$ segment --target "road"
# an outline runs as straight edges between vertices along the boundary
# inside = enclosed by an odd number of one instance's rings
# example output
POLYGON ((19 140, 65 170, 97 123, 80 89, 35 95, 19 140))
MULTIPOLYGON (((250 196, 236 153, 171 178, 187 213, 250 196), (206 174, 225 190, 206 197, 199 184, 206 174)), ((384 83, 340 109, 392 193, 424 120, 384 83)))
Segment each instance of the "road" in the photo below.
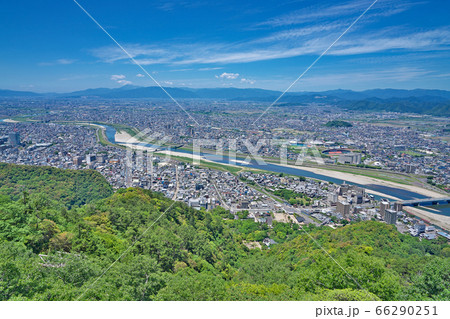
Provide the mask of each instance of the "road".
POLYGON ((172 200, 176 200, 177 199, 177 195, 179 190, 179 178, 178 169, 178 165, 175 165, 176 169, 176 188, 174 194, 172 198, 172 200))
POLYGON ((281 203, 282 208, 290 217, 295 223, 299 223, 298 222, 294 216, 294 213, 304 218, 305 220, 304 224, 305 223, 308 224, 312 223, 316 225, 319 225, 319 223, 314 220, 310 217, 302 212, 301 211, 301 210, 290 205, 285 203, 281 203))
POLYGON ((215 183, 212 179, 208 180, 211 182, 217 194, 222 206, 226 209, 231 211, 229 206, 226 204, 217 188, 216 184, 215 183))
POLYGON ((300 209, 296 208, 291 205, 286 203, 283 199, 265 190, 264 187, 258 184, 258 188, 253 187, 246 182, 242 181, 244 183, 249 187, 255 189, 271 198, 275 202, 280 205, 283 211, 288 214, 289 218, 295 223, 298 223, 297 219, 293 215, 294 213, 304 218, 305 219, 305 223, 308 224, 312 223, 316 225, 320 224, 314 220, 310 217, 302 212, 301 211, 300 209))

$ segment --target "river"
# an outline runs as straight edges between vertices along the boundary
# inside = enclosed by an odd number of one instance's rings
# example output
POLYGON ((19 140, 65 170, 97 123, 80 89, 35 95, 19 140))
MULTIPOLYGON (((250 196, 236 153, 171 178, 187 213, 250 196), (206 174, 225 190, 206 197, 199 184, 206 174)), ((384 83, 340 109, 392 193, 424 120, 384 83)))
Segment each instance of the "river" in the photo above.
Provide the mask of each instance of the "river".
MULTIPOLYGON (((206 153, 199 154, 206 159, 219 164, 228 164, 233 163, 233 165, 269 171, 276 173, 282 173, 296 176, 300 176, 341 184, 345 181, 345 183, 362 187, 370 191, 371 190, 404 200, 426 198, 426 196, 403 189, 376 184, 363 185, 343 179, 339 179, 324 175, 304 170, 297 168, 287 167, 279 165, 267 163, 261 164, 254 160, 247 163, 240 163, 245 159, 237 158, 238 162, 234 162, 230 157, 206 153)), ((116 129, 110 126, 97 123, 95 124, 104 128, 105 130, 105 135, 110 143, 117 144, 115 140, 116 129)), ((443 215, 450 216, 449 207, 442 207, 446 205, 443 205, 432 207, 434 212, 443 215)), ((140 145, 153 148, 157 148, 160 150, 172 150, 169 148, 151 144, 140 143, 140 145)), ((177 149, 172 151, 174 151, 182 153, 191 154, 191 152, 186 150, 177 149)), ((380 196, 374 195, 375 199, 380 199, 380 196)), ((4 122, 4 119, 0 119, 0 122, 4 122)))
MULTIPOLYGON (((307 177, 334 183, 339 184, 345 183, 362 187, 366 189, 382 193, 404 200, 426 198, 426 196, 406 190, 398 188, 375 184, 364 185, 352 182, 347 180, 335 178, 297 168, 287 167, 275 164, 267 163, 261 164, 254 160, 244 163, 238 162, 245 160, 242 158, 235 158, 239 161, 235 162, 229 157, 206 153, 200 153, 201 156, 210 161, 221 164, 228 164, 232 163, 233 165, 269 171, 276 173, 282 173, 291 175, 307 177)), ((111 143, 116 143, 115 139, 116 129, 110 126, 96 123, 96 125, 102 126, 106 131, 106 136, 111 143)), ((155 148, 159 150, 171 150, 170 148, 146 143, 139 143, 140 146, 155 148)), ((178 149, 174 150, 171 151, 188 154, 192 154, 192 151, 178 149)), ((377 195, 373 195, 376 199, 380 199, 381 197, 377 195)))

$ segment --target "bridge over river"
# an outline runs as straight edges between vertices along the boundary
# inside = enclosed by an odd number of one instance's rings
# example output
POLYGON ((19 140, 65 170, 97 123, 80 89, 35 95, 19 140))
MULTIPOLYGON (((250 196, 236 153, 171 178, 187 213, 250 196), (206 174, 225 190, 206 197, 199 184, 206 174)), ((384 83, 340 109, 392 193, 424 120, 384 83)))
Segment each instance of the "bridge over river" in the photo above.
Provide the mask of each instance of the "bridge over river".
POLYGON ((398 201, 398 203, 402 203, 404 207, 405 206, 424 206, 443 205, 450 204, 450 197, 445 197, 443 198, 430 198, 414 199, 410 200, 398 201))

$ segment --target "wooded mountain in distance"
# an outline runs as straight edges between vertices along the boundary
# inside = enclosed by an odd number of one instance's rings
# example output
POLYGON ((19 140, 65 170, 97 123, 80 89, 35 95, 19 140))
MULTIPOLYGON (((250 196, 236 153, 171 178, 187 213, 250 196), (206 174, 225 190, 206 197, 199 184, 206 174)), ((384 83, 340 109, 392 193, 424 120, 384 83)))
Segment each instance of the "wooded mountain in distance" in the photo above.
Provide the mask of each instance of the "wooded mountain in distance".
MULTIPOLYGON (((374 89, 362 91, 356 91, 339 89, 319 92, 296 92, 288 93, 277 102, 281 106, 287 104, 302 104, 313 103, 334 105, 345 109, 354 110, 408 112, 441 116, 450 116, 450 91, 425 89, 406 90, 400 89, 374 89)), ((80 98, 103 99, 133 99, 144 98, 165 99, 169 98, 163 90, 157 86, 143 87, 127 85, 119 88, 101 88, 89 89, 67 93, 40 93, 6 90, 0 90, 0 97, 9 98, 31 97, 54 98, 80 98)), ((270 90, 251 88, 191 88, 165 87, 166 91, 176 99, 216 99, 238 101, 274 102, 283 92, 270 90)))

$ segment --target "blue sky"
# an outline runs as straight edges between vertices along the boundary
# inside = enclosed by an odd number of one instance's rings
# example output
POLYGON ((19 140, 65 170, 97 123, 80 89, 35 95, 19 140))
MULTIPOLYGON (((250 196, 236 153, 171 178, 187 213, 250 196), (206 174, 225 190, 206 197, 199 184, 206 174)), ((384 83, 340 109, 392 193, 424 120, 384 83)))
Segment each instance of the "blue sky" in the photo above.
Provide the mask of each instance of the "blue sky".
MULTIPOLYGON (((79 0, 80 4, 164 86, 191 87, 248 87, 285 90, 374 0, 322 1, 293 0, 287 1, 207 1, 79 0)), ((316 91, 340 88, 358 90, 374 88, 427 88, 450 89, 450 0, 379 0, 290 91, 316 91)), ((0 14, 2 47, 0 51, 0 88, 41 92, 63 92, 96 87, 119 87, 125 84, 153 86, 154 82, 140 70, 72 0, 22 0, 3 2, 0 14)))

